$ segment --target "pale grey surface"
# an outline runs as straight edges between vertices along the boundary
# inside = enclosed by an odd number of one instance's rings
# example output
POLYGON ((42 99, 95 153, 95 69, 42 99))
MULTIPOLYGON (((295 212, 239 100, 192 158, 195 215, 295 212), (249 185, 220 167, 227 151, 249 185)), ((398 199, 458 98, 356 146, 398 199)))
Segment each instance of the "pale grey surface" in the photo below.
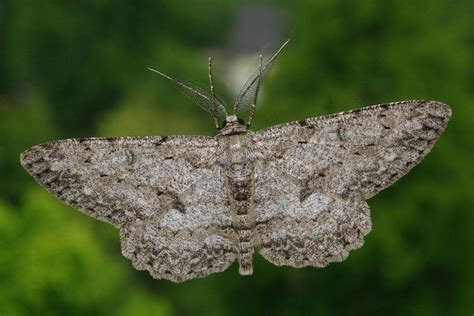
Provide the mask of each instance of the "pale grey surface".
POLYGON ((279 265, 322 267, 331 262, 344 260, 352 249, 359 248, 371 227, 369 208, 365 201, 403 176, 426 155, 445 128, 452 112, 448 106, 436 101, 406 101, 363 108, 358 110, 277 125, 254 133, 229 116, 227 126, 215 137, 193 136, 99 138, 61 140, 35 146, 23 153, 21 163, 35 179, 63 201, 93 217, 110 223, 120 229, 123 254, 132 261, 136 269, 147 269, 154 278, 165 278, 177 282, 224 270, 238 257, 241 274, 251 274, 254 246, 270 262, 279 265))

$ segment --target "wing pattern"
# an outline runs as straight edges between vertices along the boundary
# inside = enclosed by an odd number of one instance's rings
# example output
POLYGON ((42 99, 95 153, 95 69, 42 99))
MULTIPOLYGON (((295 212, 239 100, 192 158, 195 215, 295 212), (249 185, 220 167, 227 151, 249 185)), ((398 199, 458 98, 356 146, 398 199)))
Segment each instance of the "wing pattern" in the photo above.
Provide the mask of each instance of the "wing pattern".
POLYGON ((274 126, 256 133, 254 137, 257 154, 260 160, 301 181, 308 192, 317 191, 345 198, 369 198, 396 181, 418 163, 430 150, 445 128, 452 112, 449 107, 439 102, 429 101, 405 101, 367 107, 347 112, 302 120, 274 126))
POLYGON ((214 138, 202 136, 171 136, 159 137, 93 138, 63 140, 35 146, 21 155, 22 164, 36 180, 63 201, 93 217, 112 224, 121 230, 123 253, 140 269, 148 269, 154 277, 179 281, 223 270, 235 259, 232 249, 231 211, 225 201, 220 167, 214 165, 218 146, 214 138), (213 261, 211 253, 220 254, 213 261), (153 262, 153 258, 158 259, 159 266, 153 262))
POLYGON ((426 155, 445 128, 451 114, 450 108, 442 103, 429 101, 406 101, 368 107, 348 112, 298 121, 271 127, 254 134, 255 149, 259 162, 256 173, 256 214, 257 246, 261 254, 272 263, 297 267, 308 266, 324 266, 331 262, 344 260, 350 250, 362 247, 363 238, 371 229, 369 208, 365 201, 403 176, 426 155))
POLYGON ((371 230, 371 223, 368 205, 365 201, 340 199, 320 192, 312 192, 301 195, 303 188, 300 182, 274 167, 257 164, 256 177, 256 245, 262 255, 269 261, 277 265, 287 265, 295 267, 311 266, 322 267, 333 261, 342 261, 347 257, 350 250, 363 246, 363 237, 371 230))
POLYGON ((154 278, 164 278, 177 282, 225 270, 236 259, 236 248, 242 240, 237 233, 236 216, 244 211, 255 217, 251 241, 266 259, 277 265, 322 267, 331 262, 344 260, 352 249, 359 248, 371 227, 369 208, 365 201, 403 176, 427 154, 447 125, 452 112, 447 105, 432 101, 405 101, 373 106, 347 112, 277 125, 255 133, 251 132, 227 136, 223 133, 217 137, 193 136, 94 138, 61 140, 32 147, 21 155, 21 163, 36 180, 63 201, 93 217, 112 224, 120 229, 123 255, 132 260, 135 269, 148 270, 154 278), (235 176, 235 187, 229 188, 225 181, 234 172, 244 173, 251 168, 248 178, 235 176), (230 195, 249 207, 245 210, 234 211, 229 199, 230 195))

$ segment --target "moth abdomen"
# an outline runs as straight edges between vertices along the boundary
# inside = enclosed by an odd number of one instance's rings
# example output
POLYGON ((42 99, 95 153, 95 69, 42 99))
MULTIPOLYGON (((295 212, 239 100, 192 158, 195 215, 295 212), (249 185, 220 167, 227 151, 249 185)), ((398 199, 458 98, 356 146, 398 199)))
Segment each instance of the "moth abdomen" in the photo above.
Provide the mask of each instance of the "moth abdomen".
POLYGON ((254 234, 255 225, 254 198, 254 194, 255 190, 254 185, 255 161, 252 154, 252 145, 249 139, 249 133, 237 135, 232 135, 222 139, 227 141, 227 150, 226 155, 222 162, 225 172, 224 177, 228 200, 232 210, 232 215, 233 225, 237 238, 234 244, 235 250, 238 256, 239 264, 239 271, 241 275, 249 275, 253 273, 254 234))

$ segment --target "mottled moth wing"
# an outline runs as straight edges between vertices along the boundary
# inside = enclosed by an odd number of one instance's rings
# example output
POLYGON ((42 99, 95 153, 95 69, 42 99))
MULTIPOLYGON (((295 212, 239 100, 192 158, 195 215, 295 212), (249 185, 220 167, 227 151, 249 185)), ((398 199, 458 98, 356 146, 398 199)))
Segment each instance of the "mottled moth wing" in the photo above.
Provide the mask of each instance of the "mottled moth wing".
POLYGON ((262 163, 258 163, 256 169, 255 199, 256 227, 256 239, 255 243, 261 254, 269 261, 277 265, 287 265, 295 267, 313 266, 322 267, 333 261, 341 261, 346 258, 350 250, 361 247, 363 243, 363 236, 367 234, 371 228, 369 209, 367 203, 362 200, 343 199, 320 192, 307 192, 301 182, 276 167, 262 163))
POLYGON ((431 101, 405 101, 367 107, 347 112, 276 125, 255 133, 254 140, 258 160, 255 191, 257 222, 256 227, 258 238, 256 242, 262 255, 274 264, 296 266, 323 266, 330 262, 343 260, 351 249, 360 247, 363 243, 363 238, 370 230, 369 209, 365 201, 403 176, 427 154, 445 128, 451 115, 451 109, 443 103, 431 101))
POLYGON ((231 264, 235 257, 232 251, 232 226, 231 211, 226 201, 221 168, 215 164, 218 145, 214 138, 202 136, 170 136, 159 137, 90 138, 62 140, 35 146, 23 153, 21 157, 22 164, 36 180, 63 201, 91 216, 120 228, 123 254, 131 260, 136 268, 149 270, 153 277, 180 281, 224 270, 231 264))

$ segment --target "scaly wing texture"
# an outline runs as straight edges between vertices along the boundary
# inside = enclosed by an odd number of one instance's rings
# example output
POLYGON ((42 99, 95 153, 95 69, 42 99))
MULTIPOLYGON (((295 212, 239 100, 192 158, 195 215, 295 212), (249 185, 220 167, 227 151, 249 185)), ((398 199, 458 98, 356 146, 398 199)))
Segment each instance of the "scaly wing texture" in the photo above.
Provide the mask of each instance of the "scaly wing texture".
POLYGON ((170 136, 159 137, 92 138, 63 140, 35 146, 23 153, 21 157, 22 164, 35 179, 63 201, 93 217, 112 224, 121 229, 123 253, 140 269, 148 269, 154 277, 179 281, 225 269, 233 260, 231 236, 228 229, 231 225, 231 211, 219 196, 225 196, 222 192, 220 168, 215 165, 218 146, 214 138, 202 136, 170 136))
POLYGON ((363 237, 371 230, 371 224, 368 204, 364 201, 339 199, 323 193, 317 192, 301 195, 304 188, 298 180, 273 167, 258 162, 256 169, 255 201, 256 225, 256 245, 263 257, 274 264, 298 267, 310 266, 323 267, 334 261, 342 261, 347 257, 350 250, 363 246, 363 237))
POLYGON ((257 132, 254 136, 256 152, 259 162, 257 169, 255 194, 258 240, 257 245, 265 258, 278 265, 284 264, 297 267, 306 266, 324 266, 330 262, 344 260, 350 251, 363 245, 363 238, 371 228, 369 209, 365 200, 393 183, 406 173, 426 155, 445 128, 451 114, 450 108, 442 103, 430 101, 406 101, 368 107, 352 111, 279 125, 257 132))
POLYGON ((369 198, 396 181, 418 163, 430 150, 445 128, 451 115, 451 109, 443 103, 432 101, 405 101, 367 107, 347 112, 302 120, 274 126, 256 133, 254 138, 258 159, 303 182, 306 192, 322 192, 345 198, 369 198))
POLYGON ((135 268, 149 271, 154 278, 164 278, 177 282, 179 282, 198 277, 204 277, 212 273, 224 271, 235 260, 234 243, 237 237, 232 226, 232 214, 225 190, 221 166, 215 165, 211 171, 203 176, 189 189, 181 194, 178 201, 167 207, 150 219, 133 221, 121 230, 122 248, 122 253, 133 262, 135 268))

